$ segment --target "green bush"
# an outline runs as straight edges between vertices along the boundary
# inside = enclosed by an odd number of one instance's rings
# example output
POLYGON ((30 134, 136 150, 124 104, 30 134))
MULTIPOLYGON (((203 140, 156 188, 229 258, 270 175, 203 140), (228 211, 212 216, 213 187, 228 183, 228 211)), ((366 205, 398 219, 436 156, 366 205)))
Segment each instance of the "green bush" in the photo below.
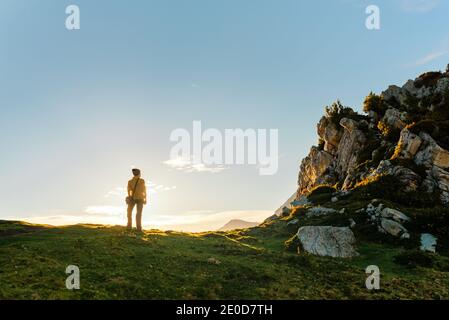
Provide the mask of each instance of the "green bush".
POLYGON ((419 76, 417 80, 415 81, 415 85, 417 88, 434 86, 437 84, 438 80, 442 78, 443 74, 442 73, 438 71, 439 72, 427 72, 419 76))
POLYGON ((317 205, 325 203, 331 200, 332 196, 333 193, 337 191, 337 190, 334 186, 326 185, 321 185, 316 187, 309 193, 308 198, 313 204, 317 205))
POLYGON ((413 251, 405 252, 394 257, 394 262, 400 265, 402 265, 410 268, 423 267, 429 268, 433 267, 435 258, 429 253, 424 252, 417 250, 413 251))
POLYGON ((367 113, 371 111, 377 112, 380 116, 384 114, 387 108, 387 106, 385 102, 382 97, 371 92, 365 99, 363 105, 363 111, 367 113))
POLYGON ((323 194, 327 194, 336 192, 337 190, 334 186, 326 185, 321 185, 316 187, 310 192, 309 196, 313 196, 323 194))
POLYGON ((430 203, 434 204, 440 200, 437 193, 427 193, 421 190, 406 192, 404 184, 396 177, 391 175, 379 175, 377 176, 368 178, 356 184, 354 188, 352 197, 362 200, 370 200, 375 198, 388 200, 404 206, 421 208, 428 207, 430 203))
POLYGON ((366 118, 365 116, 361 115, 360 115, 351 108, 349 107, 343 106, 340 101, 336 101, 338 102, 334 102, 331 106, 326 106, 325 111, 326 117, 330 119, 334 125, 338 127, 341 120, 341 119, 346 118, 352 119, 358 121, 366 118))
POLYGON ((422 208, 418 208, 409 213, 411 220, 409 223, 409 229, 416 232, 429 232, 440 238, 449 238, 449 207, 437 206, 436 207, 422 208))
POLYGON ((407 92, 405 102, 405 106, 400 106, 398 109, 402 111, 406 111, 408 114, 409 118, 409 122, 415 121, 423 118, 427 110, 420 107, 420 100, 416 97, 408 93, 407 92))
POLYGON ((378 130, 380 131, 383 137, 387 140, 391 142, 397 142, 399 139, 400 134, 400 130, 396 128, 391 127, 387 124, 382 121, 379 121, 377 125, 378 130))
POLYGON ((299 253, 301 246, 301 244, 296 234, 284 242, 284 246, 287 251, 293 252, 297 252, 299 253))
POLYGON ((318 148, 320 151, 324 150, 325 142, 324 140, 320 138, 318 142, 318 148))

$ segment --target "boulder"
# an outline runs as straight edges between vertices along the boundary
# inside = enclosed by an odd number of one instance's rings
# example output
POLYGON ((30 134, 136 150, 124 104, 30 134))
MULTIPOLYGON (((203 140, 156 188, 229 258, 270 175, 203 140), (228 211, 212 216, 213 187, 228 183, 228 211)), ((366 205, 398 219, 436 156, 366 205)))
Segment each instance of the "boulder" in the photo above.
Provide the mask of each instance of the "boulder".
POLYGON ((404 95, 410 94, 409 95, 415 96, 418 94, 418 90, 420 90, 415 86, 415 82, 413 80, 409 80, 403 85, 401 93, 404 95))
POLYGON ((401 132, 400 137, 397 148, 399 152, 398 157, 400 158, 409 159, 413 159, 416 154, 418 151, 422 143, 422 139, 417 135, 411 132, 406 128, 404 128, 401 132))
POLYGON ((422 131, 419 135, 424 142, 423 148, 416 154, 415 159, 415 163, 419 165, 423 165, 428 167, 436 166, 445 169, 449 168, 449 152, 438 145, 434 139, 428 134, 422 131))
POLYGON ((342 130, 334 124, 331 120, 326 117, 322 117, 317 126, 318 136, 325 142, 324 147, 324 151, 331 153, 329 154, 334 154, 338 147, 342 134, 342 130))
POLYGON ((310 191, 316 186, 322 184, 333 184, 334 178, 332 175, 328 174, 330 165, 333 163, 333 157, 331 154, 316 147, 312 147, 308 156, 304 158, 301 164, 300 172, 298 176, 298 194, 302 194, 310 191))
POLYGON ((308 253, 320 256, 326 256, 342 258, 351 258, 349 257, 359 256, 354 247, 356 240, 354 235, 350 228, 346 227, 318 226, 308 226, 299 228, 297 236, 300 241, 303 248, 308 253))
POLYGON ((449 204, 449 172, 437 166, 432 166, 430 169, 426 170, 426 176, 422 184, 423 190, 429 193, 431 193, 438 189, 440 195, 440 199, 443 204, 449 204))
POLYGON ((410 218, 403 213, 395 209, 389 208, 384 208, 381 212, 381 216, 384 218, 396 220, 394 221, 401 223, 405 222, 410 221, 410 218))
POLYGON ((368 176, 373 177, 380 175, 392 175, 398 178, 405 187, 407 191, 413 191, 417 190, 422 180, 422 179, 419 175, 409 168, 401 166, 394 166, 390 160, 382 160, 379 164, 377 168, 368 176))
POLYGON ((323 207, 312 207, 314 208, 310 208, 307 212, 306 215, 308 218, 313 217, 326 215, 335 213, 339 212, 335 210, 335 209, 323 207))
POLYGON ((385 113, 384 117, 380 120, 389 127, 392 128, 396 129, 401 130, 406 126, 406 123, 404 122, 406 118, 406 113, 402 112, 401 112, 397 109, 393 108, 389 108, 385 113))
POLYGON ((380 231, 391 235, 397 237, 403 236, 405 233, 407 236, 408 232, 406 228, 405 228, 399 223, 390 219, 382 218, 380 221, 380 231))
POLYGON ((446 171, 439 167, 435 166, 434 166, 431 171, 431 175, 433 178, 437 187, 440 191, 440 198, 443 204, 449 204, 449 172, 446 171))
POLYGON ((434 93, 438 94, 442 94, 446 93, 449 89, 449 78, 445 77, 443 77, 437 81, 437 85, 436 85, 434 93))
POLYGON ((312 204, 305 195, 301 195, 299 198, 291 202, 291 205, 292 207, 307 206, 312 204))
MULTIPOLYGON (((406 103, 407 95, 406 93, 407 91, 395 85, 392 85, 388 87, 388 89, 384 91, 381 95, 385 101, 390 102, 393 100, 400 104, 400 105, 404 105, 406 103)), ((408 85, 410 83, 406 83, 404 87, 408 85)), ((410 80, 411 81, 413 82, 414 81, 410 80)))
POLYGON ((344 118, 340 120, 340 125, 344 127, 345 129, 339 145, 338 151, 336 152, 336 156, 335 169, 337 176, 342 177, 346 177, 350 171, 356 167, 358 163, 358 155, 359 151, 363 149, 364 145, 366 142, 366 138, 362 131, 357 128, 357 123, 351 119, 344 118))
POLYGON ((392 208, 386 207, 381 203, 376 206, 372 204, 378 202, 373 200, 371 204, 370 202, 364 211, 367 213, 372 224, 376 225, 379 231, 396 237, 409 238, 410 236, 407 229, 401 224, 405 222, 410 221, 410 218, 400 211, 392 208))

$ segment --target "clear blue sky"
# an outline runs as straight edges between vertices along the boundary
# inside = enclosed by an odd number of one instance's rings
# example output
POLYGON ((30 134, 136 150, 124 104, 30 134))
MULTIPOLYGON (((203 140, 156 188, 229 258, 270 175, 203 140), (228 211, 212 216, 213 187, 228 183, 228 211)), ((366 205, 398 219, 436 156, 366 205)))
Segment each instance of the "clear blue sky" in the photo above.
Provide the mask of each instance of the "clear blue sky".
POLYGON ((1 186, 0 219, 48 218, 87 221, 118 215, 124 200, 116 188, 126 186, 131 165, 142 167, 145 178, 153 183, 152 204, 145 213, 151 224, 164 219, 179 223, 206 220, 217 216, 230 217, 240 216, 257 220, 275 209, 295 191, 300 161, 317 140, 316 126, 325 106, 337 99, 359 111, 364 97, 371 91, 380 92, 390 84, 401 84, 425 71, 444 69, 449 60, 449 1, 425 0, 352 1, 348 0, 247 0, 162 0, 158 1, 88 0, 57 1, 51 0, 1 0, 0 7, 0 165, 1 186), (206 128, 279 128, 280 168, 278 174, 267 177, 259 176, 255 166, 233 167, 219 173, 175 171, 162 163, 168 159, 171 146, 169 135, 174 128, 191 128, 193 120, 201 120, 206 128), (379 5, 381 12, 381 31, 370 31, 365 28, 365 7, 370 4, 379 5), (70 4, 79 5, 81 12, 81 31, 65 30, 65 7, 70 4))

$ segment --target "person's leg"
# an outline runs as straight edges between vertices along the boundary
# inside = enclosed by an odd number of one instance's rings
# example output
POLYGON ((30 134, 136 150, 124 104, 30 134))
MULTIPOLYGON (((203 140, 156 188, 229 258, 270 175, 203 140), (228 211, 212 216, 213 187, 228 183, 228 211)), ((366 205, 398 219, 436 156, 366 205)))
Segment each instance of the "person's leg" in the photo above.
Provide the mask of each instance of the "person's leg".
POLYGON ((127 217, 128 221, 127 226, 128 229, 132 229, 132 212, 134 208, 135 204, 135 202, 130 202, 132 203, 128 204, 127 213, 127 217))
POLYGON ((137 230, 140 231, 142 230, 142 217, 143 205, 143 201, 138 201, 137 203, 137 207, 136 222, 137 230))

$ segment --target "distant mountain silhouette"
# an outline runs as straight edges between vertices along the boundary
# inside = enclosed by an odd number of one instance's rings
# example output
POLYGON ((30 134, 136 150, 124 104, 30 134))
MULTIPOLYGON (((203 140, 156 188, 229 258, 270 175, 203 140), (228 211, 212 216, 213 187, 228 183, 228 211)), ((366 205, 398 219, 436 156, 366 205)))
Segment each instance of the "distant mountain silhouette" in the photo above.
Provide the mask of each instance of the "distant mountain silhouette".
POLYGON ((250 222, 242 220, 235 219, 230 221, 218 230, 219 231, 228 231, 238 229, 244 229, 254 227, 260 224, 255 222, 250 222))

